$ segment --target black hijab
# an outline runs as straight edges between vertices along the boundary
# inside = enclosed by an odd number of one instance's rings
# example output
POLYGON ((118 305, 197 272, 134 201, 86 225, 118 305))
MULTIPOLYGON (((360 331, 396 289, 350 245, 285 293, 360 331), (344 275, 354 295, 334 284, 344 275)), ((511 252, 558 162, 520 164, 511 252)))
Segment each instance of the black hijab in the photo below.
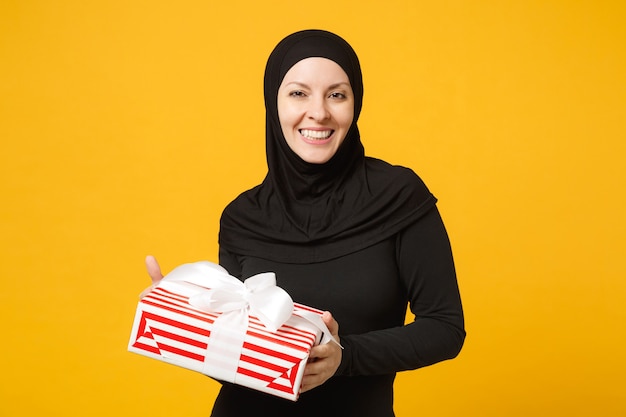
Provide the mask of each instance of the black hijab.
POLYGON ((350 45, 336 34, 320 30, 305 30, 288 36, 279 43, 269 57, 265 71, 264 88, 266 112, 266 145, 268 172, 262 184, 242 194, 225 208, 221 220, 219 242, 221 247, 235 254, 253 256, 280 262, 299 263, 321 262, 348 254, 379 242, 392 236, 417 219, 434 206, 436 200, 417 176, 409 169, 390 165, 380 160, 365 157, 357 124, 362 104, 363 92, 362 76, 358 57, 350 45), (278 90, 287 71, 299 61, 310 57, 328 58, 337 63, 347 74, 354 94, 354 118, 346 137, 333 157, 326 163, 314 164, 304 161, 290 149, 283 135, 278 116, 277 103, 278 90))

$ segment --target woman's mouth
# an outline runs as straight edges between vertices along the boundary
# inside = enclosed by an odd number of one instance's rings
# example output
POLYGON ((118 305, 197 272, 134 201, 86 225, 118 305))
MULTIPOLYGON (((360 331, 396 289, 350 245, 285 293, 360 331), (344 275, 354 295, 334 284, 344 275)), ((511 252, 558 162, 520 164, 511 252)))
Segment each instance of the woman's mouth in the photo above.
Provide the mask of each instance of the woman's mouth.
POLYGON ((324 140, 329 138, 334 132, 334 130, 316 130, 304 129, 300 129, 299 132, 304 138, 314 140, 324 140))

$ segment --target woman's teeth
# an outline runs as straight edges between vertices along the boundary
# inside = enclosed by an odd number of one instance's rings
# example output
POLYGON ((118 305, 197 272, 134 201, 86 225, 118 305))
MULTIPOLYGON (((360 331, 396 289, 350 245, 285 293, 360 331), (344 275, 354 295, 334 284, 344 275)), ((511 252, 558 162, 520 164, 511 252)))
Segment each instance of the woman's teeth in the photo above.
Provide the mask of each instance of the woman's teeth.
POLYGON ((301 129, 300 132, 301 135, 307 138, 314 139, 327 139, 333 132, 333 130, 325 130, 321 131, 315 130, 301 129))

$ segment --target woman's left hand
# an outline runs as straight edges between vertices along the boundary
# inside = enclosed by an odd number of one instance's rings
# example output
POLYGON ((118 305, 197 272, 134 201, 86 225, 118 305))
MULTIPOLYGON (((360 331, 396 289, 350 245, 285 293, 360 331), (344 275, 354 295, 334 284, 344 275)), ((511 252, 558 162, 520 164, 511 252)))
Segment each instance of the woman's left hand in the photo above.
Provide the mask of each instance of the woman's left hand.
MULTIPOLYGON (((309 361, 306 365, 300 391, 302 393, 321 385, 334 375, 341 362, 342 354, 342 350, 338 343, 334 343, 330 342, 322 345, 318 345, 312 348, 309 357, 309 361)), ((330 312, 324 312, 322 318, 333 336, 339 343, 339 338, 338 334, 339 326, 337 322, 332 316, 330 312)))

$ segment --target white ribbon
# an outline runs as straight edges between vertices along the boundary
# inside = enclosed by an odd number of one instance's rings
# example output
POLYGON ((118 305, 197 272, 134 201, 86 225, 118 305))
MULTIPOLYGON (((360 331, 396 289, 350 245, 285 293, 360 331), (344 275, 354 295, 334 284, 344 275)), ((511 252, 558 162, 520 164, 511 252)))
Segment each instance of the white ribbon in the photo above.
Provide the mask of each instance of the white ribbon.
POLYGON ((203 288, 196 294, 190 297, 189 302, 195 307, 208 311, 220 313, 242 313, 247 328, 247 316, 251 314, 259 319, 263 325, 273 332, 279 328, 291 317, 293 310, 293 302, 288 293, 276 285, 275 274, 271 272, 258 274, 249 278, 243 282, 229 274, 225 269, 218 265, 207 261, 202 261, 182 265, 171 271, 163 280, 189 282, 203 288))
MULTIPOLYGON (((250 277, 243 282, 232 276, 221 266, 207 261, 184 264, 174 269, 164 277, 162 281, 172 281, 191 284, 199 290, 190 296, 189 303, 196 308, 215 313, 221 313, 214 323, 204 362, 204 371, 217 379, 230 382, 235 382, 240 354, 248 326, 249 316, 253 314, 270 331, 274 332, 284 324, 293 314, 293 301, 287 292, 276 285, 276 278, 273 272, 263 273, 250 277)), ((336 341, 319 315, 306 312, 298 312, 299 316, 311 322, 323 332, 321 343, 336 341)))

